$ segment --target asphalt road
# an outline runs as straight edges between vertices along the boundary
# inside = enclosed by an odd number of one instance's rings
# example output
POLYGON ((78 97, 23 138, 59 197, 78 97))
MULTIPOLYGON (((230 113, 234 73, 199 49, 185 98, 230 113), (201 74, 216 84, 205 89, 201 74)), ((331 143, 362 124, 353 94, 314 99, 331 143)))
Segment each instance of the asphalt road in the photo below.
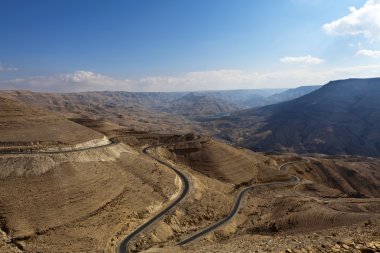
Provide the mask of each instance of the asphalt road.
MULTIPOLYGON (((230 212, 226 217, 222 219, 210 226, 203 229, 189 237, 179 242, 177 245, 184 245, 193 241, 215 230, 226 223, 230 221, 238 212, 240 208, 242 200, 245 194, 249 191, 259 187, 279 185, 297 184, 300 182, 300 178, 293 176, 291 180, 287 181, 280 181, 268 183, 260 184, 243 188, 239 193, 230 212)), ((279 166, 279 171, 285 171, 287 166, 294 163, 299 161, 288 162, 283 164, 279 166)), ((307 161, 307 159, 303 159, 307 161)))
MULTIPOLYGON (((289 161, 291 162, 287 162, 279 166, 279 170, 281 171, 285 171, 287 166, 292 164, 300 162, 301 161, 289 161)), ((309 162, 310 162, 310 160, 306 158, 302 158, 302 161, 309 162)))
MULTIPOLYGON (((182 182, 183 188, 181 194, 167 207, 148 221, 139 227, 122 240, 117 247, 116 253, 125 253, 129 252, 128 247, 128 243, 135 237, 142 232, 148 227, 160 219, 177 205, 188 195, 190 188, 190 181, 186 175, 176 168, 170 164, 156 157, 149 154, 147 149, 155 147, 154 146, 143 149, 143 153, 151 157, 160 163, 168 167, 174 171, 180 178, 182 182)), ((119 143, 116 139, 110 139, 110 143, 108 144, 91 147, 69 150, 45 151, 41 150, 19 151, 0 151, 0 154, 47 154, 68 153, 77 152, 107 147, 115 145, 119 143)))
MULTIPOLYGON (((119 253, 129 253, 128 246, 129 242, 150 226, 159 220, 176 206, 188 195, 190 188, 190 181, 187 176, 175 167, 157 157, 153 156, 148 153, 148 149, 155 147, 154 146, 143 149, 143 153, 149 156, 158 162, 172 169, 181 179, 183 187, 181 194, 168 206, 153 217, 148 221, 133 231, 122 240, 117 247, 116 252, 119 253)), ((301 182, 298 177, 293 176, 292 180, 286 181, 281 181, 262 184, 246 187, 240 191, 228 216, 209 226, 201 230, 195 234, 179 242, 177 245, 183 245, 191 242, 215 230, 231 220, 238 212, 240 208, 243 197, 249 191, 259 187, 291 184, 301 182)), ((0 153, 1 154, 46 154, 67 153, 102 148, 114 145, 118 143, 116 139, 111 139, 109 144, 99 146, 63 151, 46 151, 14 152, 9 152, 5 151, 0 153)), ((295 162, 283 163, 279 168, 279 170, 284 171, 288 165, 295 162)))
POLYGON ((297 183, 301 180, 297 177, 293 177, 291 180, 287 181, 281 181, 262 184, 247 187, 241 190, 235 200, 233 207, 228 215, 224 218, 204 229, 203 229, 195 234, 179 242, 177 245, 184 245, 193 241, 215 230, 226 223, 230 221, 238 212, 240 208, 242 200, 244 196, 247 192, 256 188, 267 186, 281 185, 285 185, 290 184, 297 183))
POLYGON ((78 148, 70 150, 64 150, 48 151, 40 150, 22 151, 0 151, 0 154, 49 154, 66 153, 70 153, 83 151, 97 149, 111 146, 115 145, 119 143, 116 139, 111 138, 110 140, 109 138, 110 143, 103 145, 96 146, 83 148, 78 148))
POLYGON ((153 156, 148 153, 148 149, 153 147, 148 147, 143 150, 144 154, 148 155, 154 159, 158 162, 168 167, 174 171, 181 179, 183 187, 181 194, 168 206, 153 217, 148 221, 133 231, 122 240, 117 247, 116 252, 119 253, 128 253, 129 251, 128 246, 129 242, 133 239, 139 234, 141 233, 147 228, 159 220, 171 210, 176 206, 188 195, 190 188, 190 181, 187 176, 175 167, 157 157, 153 156))
MULTIPOLYGON (((170 164, 154 156, 150 155, 147 151, 150 147, 149 147, 145 149, 144 148, 143 152, 162 164, 172 169, 181 179, 184 186, 183 190, 180 196, 172 203, 166 208, 131 233, 120 242, 116 250, 117 253, 128 253, 128 243, 147 228, 156 222, 171 210, 186 197, 189 191, 190 187, 189 180, 186 175, 176 168, 170 164)), ((279 185, 298 184, 301 180, 297 177, 293 176, 291 180, 285 181, 280 181, 274 182, 255 185, 244 188, 240 191, 235 200, 233 207, 230 212, 226 217, 211 225, 203 229, 189 237, 176 244, 178 245, 184 245, 193 241, 215 230, 226 223, 230 221, 238 212, 240 208, 242 200, 244 196, 247 192, 256 188, 272 186, 279 185)), ((283 164, 279 167, 279 170, 284 171, 288 165, 294 162, 291 162, 283 164)))

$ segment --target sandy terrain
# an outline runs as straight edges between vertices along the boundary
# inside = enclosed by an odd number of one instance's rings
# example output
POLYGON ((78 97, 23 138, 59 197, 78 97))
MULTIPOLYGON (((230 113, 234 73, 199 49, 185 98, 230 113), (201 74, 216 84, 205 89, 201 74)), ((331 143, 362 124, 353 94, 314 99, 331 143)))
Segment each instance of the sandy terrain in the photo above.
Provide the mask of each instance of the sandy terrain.
MULTIPOLYGON (((255 252, 249 249, 255 247, 259 250, 269 252, 276 250, 286 249, 289 245, 295 248, 295 244, 284 239, 286 234, 294 234, 298 242, 302 242, 303 236, 326 229, 333 229, 350 224, 362 224, 371 219, 380 218, 380 201, 378 193, 378 186, 376 179, 380 174, 378 167, 379 160, 370 158, 366 159, 321 157, 313 157, 303 161, 299 156, 289 155, 268 157, 258 154, 254 154, 249 158, 250 151, 235 148, 209 140, 201 140, 197 142, 183 142, 173 146, 169 145, 165 151, 162 147, 156 151, 162 156, 177 160, 176 164, 191 175, 194 183, 193 194, 170 215, 138 239, 132 249, 136 248, 140 250, 154 247, 149 252, 182 251, 177 247, 171 247, 179 239, 193 233, 224 217, 228 212, 238 188, 246 185, 244 180, 237 181, 239 173, 248 182, 253 183, 256 175, 265 168, 269 178, 260 178, 264 182, 272 180, 275 173, 270 173, 271 165, 273 170, 280 164, 290 161, 298 161, 287 168, 288 173, 304 178, 300 185, 292 186, 263 187, 252 191, 245 200, 241 211, 231 222, 200 240, 205 247, 203 251, 199 249, 199 244, 195 242, 185 247, 191 252, 195 250, 201 252, 255 252), (272 237, 279 238, 281 244, 268 246, 261 243, 259 248, 249 242, 253 240, 257 242, 272 237), (225 160, 226 156, 233 157, 237 172, 230 174, 223 173, 223 169, 228 167, 225 160), (365 179, 369 183, 356 188, 355 183, 365 179), (320 188, 310 188, 311 180, 315 180, 320 188), (240 237, 245 238, 254 238, 241 243, 240 237), (349 178, 345 177, 352 169, 358 173, 351 173, 349 178), (247 162, 252 166, 246 166, 246 171, 242 169, 247 162), (224 155, 219 156, 213 153, 217 151, 224 155), (229 245, 223 242, 232 240, 229 245), (212 147, 212 152, 207 148, 212 147), (267 167, 261 167, 265 163, 267 167), (363 198, 364 195, 370 198, 363 198)), ((362 235, 362 242, 370 242, 363 239, 367 236, 362 235)))
POLYGON ((23 102, 63 116, 67 118, 88 118, 113 122, 114 124, 123 126, 134 131, 145 131, 174 134, 173 133, 199 132, 201 129, 198 124, 191 121, 182 116, 166 112, 160 107, 165 107, 170 103, 170 98, 176 94, 168 93, 150 93, 146 94, 142 93, 116 92, 101 92, 69 93, 65 94, 57 93, 37 93, 26 91, 1 91, 0 96, 8 97, 23 102), (160 106, 159 110, 156 106, 160 106))
MULTIPOLYGON (((50 159, 55 162, 49 169, 39 168, 40 164, 29 173, 11 174, 1 179, 0 189, 0 218, 1 226, 11 238, 16 239, 17 244, 27 252, 102 252, 107 248, 111 250, 120 236, 125 234, 136 226, 176 194, 178 187, 174 173, 146 158, 138 152, 122 144, 110 147, 82 152, 53 155, 28 155, 37 160, 50 159), (39 169, 44 170, 41 174, 39 169)), ((26 166, 21 165, 20 170, 26 166)), ((11 156, 15 159, 14 155, 5 155, 11 156)))
POLYGON ((166 155, 169 159, 178 161, 203 174, 211 178, 217 179, 223 182, 230 183, 237 185, 246 183, 261 182, 268 181, 282 176, 282 173, 277 170, 277 162, 273 159, 267 156, 252 152, 246 149, 238 149, 229 145, 207 138, 202 139, 204 140, 199 141, 180 143, 168 147, 169 154, 166 155))
POLYGON ((0 149, 16 149, 41 148, 63 146, 71 146, 95 140, 102 140, 104 135, 75 123, 64 118, 33 107, 28 105, 25 105, 10 99, 0 97, 0 129, 1 133, 0 138, 0 149))
POLYGON ((347 225, 340 227, 322 230, 318 230, 311 232, 291 234, 287 233, 281 233, 273 235, 240 235, 219 243, 211 243, 208 241, 198 242, 197 244, 190 245, 184 249, 173 248, 173 252, 203 253, 216 252, 227 252, 250 253, 255 252, 259 253, 264 252, 292 253, 333 252, 378 252, 380 249, 380 219, 374 219, 353 225, 347 225))
MULTIPOLYGON (((36 129, 24 137, 13 140, 12 145, 17 142, 35 144, 30 137, 40 140, 38 147, 42 147, 58 138, 63 143, 76 145, 76 134, 59 131, 61 127, 72 131, 72 125, 83 131, 83 140, 101 136, 118 137, 121 143, 97 149, 59 154, 0 154, 0 225, 1 233, 0 252, 114 252, 117 244, 122 238, 172 200, 181 188, 179 180, 171 170, 146 156, 140 151, 146 146, 162 144, 153 152, 190 175, 192 188, 188 198, 161 220, 147 230, 133 242, 132 249, 143 250, 158 246, 163 252, 269 252, 310 247, 318 249, 323 245, 329 249, 343 247, 343 239, 353 240, 356 232, 360 234, 354 244, 376 242, 380 204, 379 199, 380 160, 376 158, 311 156, 303 157, 293 154, 267 155, 231 146, 204 136, 200 138, 193 134, 181 135, 166 134, 160 135, 142 131, 135 131, 104 120, 75 119, 90 129, 38 109, 26 108, 6 99, 2 102, 11 105, 2 118, 2 127, 10 131, 22 131, 24 122, 30 122, 30 129, 36 129), (178 241, 219 220, 228 214, 236 196, 241 188, 257 183, 289 179, 292 174, 304 179, 296 186, 262 187, 252 191, 244 198, 242 208, 231 222, 193 243, 181 248, 172 246, 178 241), (40 122, 50 122, 52 126, 45 131, 54 134, 45 140, 40 122), (293 160, 284 173, 278 170, 279 165, 293 160), (28 119, 29 109, 36 117, 28 119), (344 228, 348 224, 359 224, 355 226, 344 228), (11 108, 21 108, 17 113, 11 108)), ((348 241, 345 246, 354 247, 348 241)))

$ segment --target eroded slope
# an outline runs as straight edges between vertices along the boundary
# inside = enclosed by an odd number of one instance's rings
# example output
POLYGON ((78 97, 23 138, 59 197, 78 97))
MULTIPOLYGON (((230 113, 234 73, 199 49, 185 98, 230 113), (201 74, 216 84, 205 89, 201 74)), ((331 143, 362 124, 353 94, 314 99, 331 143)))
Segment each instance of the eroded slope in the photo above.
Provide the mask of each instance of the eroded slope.
POLYGON ((118 144, 113 146, 84 151, 60 154, 8 155, 1 155, 0 166, 1 170, 6 169, 13 172, 2 175, 0 187, 0 221, 1 227, 13 241, 10 245, 15 245, 28 252, 98 252, 107 249, 113 253, 117 241, 177 194, 179 187, 175 174, 166 168, 157 164, 137 151, 123 144, 118 144), (19 159, 24 159, 28 158, 28 162, 16 163, 6 161, 19 159), (48 159, 52 163, 45 163, 48 159))
POLYGON ((83 143, 90 142, 96 140, 101 141, 104 137, 102 134, 58 116, 47 112, 29 105, 25 105, 11 99, 0 97, 0 129, 1 133, 0 138, 0 149, 21 148, 38 148, 64 146, 74 146, 83 143))

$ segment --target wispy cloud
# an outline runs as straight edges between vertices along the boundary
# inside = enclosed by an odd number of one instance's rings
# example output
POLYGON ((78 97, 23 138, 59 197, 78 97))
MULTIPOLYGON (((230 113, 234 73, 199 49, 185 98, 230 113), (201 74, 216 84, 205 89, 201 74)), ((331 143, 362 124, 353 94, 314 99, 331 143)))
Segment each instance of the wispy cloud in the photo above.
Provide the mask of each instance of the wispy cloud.
POLYGON ((317 57, 314 57, 310 55, 305 55, 307 56, 295 56, 297 57, 286 56, 280 59, 281 62, 291 64, 297 63, 298 64, 320 64, 324 62, 325 62, 325 60, 317 57))
POLYGON ((362 56, 374 58, 380 58, 380 51, 373 50, 369 50, 361 49, 363 50, 359 50, 356 54, 356 56, 362 56))
POLYGON ((8 72, 17 71, 18 69, 19 68, 11 67, 7 67, 3 66, 0 62, 0 72, 8 72))
POLYGON ((348 15, 324 25, 323 26, 323 30, 329 34, 340 35, 363 35, 372 41, 376 41, 380 40, 380 0, 368 0, 364 5, 364 6, 358 9, 354 7, 349 8, 350 12, 348 15))
POLYGON ((68 92, 92 91, 99 90, 129 90, 129 80, 120 80, 107 76, 89 71, 84 71, 80 70, 69 74, 61 74, 49 76, 37 76, 25 78, 20 78, 4 81, 0 81, 0 87, 4 89, 26 89, 36 91, 68 92))
POLYGON ((14 79, 0 82, 0 89, 26 89, 35 91, 56 92, 102 91, 106 90, 135 91, 183 91, 206 90, 237 89, 270 88, 280 88, 295 87, 300 85, 313 84, 324 84, 331 80, 350 78, 357 77, 355 78, 380 77, 380 65, 364 65, 339 68, 333 68, 318 70, 314 70, 310 68, 295 68, 291 70, 273 71, 269 72, 247 71, 232 69, 191 72, 176 76, 155 76, 132 80, 122 80, 89 71, 77 71, 73 73, 48 76, 42 76, 18 79, 14 79))

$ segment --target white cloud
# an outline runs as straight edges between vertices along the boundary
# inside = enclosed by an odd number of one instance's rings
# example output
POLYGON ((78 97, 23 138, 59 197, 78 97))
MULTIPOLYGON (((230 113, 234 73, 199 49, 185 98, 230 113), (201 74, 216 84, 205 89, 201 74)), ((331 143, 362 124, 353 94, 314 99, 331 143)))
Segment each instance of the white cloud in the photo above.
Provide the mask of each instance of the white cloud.
POLYGON ((357 48, 361 48, 362 47, 362 43, 360 42, 356 42, 358 43, 348 43, 348 46, 352 48, 356 47, 357 48))
POLYGON ((307 64, 320 64, 324 62, 326 60, 322 59, 318 58, 319 57, 314 57, 310 55, 305 55, 307 56, 302 56, 294 57, 286 56, 280 59, 281 62, 286 63, 290 63, 307 64))
POLYGON ((150 77, 143 78, 137 81, 138 84, 146 90, 161 91, 166 91, 168 90, 173 91, 178 90, 182 91, 222 89, 230 89, 236 87, 248 87, 255 84, 251 83, 254 82, 260 78, 260 73, 254 72, 230 69, 228 70, 216 70, 193 72, 186 73, 180 76, 150 77))
POLYGON ((11 67, 4 67, 0 62, 0 72, 6 72, 17 71, 18 69, 19 68, 11 67))
POLYGON ((329 34, 342 35, 363 35, 372 41, 380 40, 380 0, 368 0, 364 5, 364 6, 358 9, 354 7, 349 8, 350 12, 348 15, 341 18, 330 23, 323 25, 323 30, 329 34))
POLYGON ((129 90, 129 81, 116 79, 89 71, 78 71, 68 74, 63 74, 48 76, 38 76, 25 78, 21 78, 3 81, 0 81, 0 87, 3 89, 26 89, 35 91, 56 92, 77 92, 84 91, 107 90, 129 90))
POLYGON ((380 51, 373 50, 369 50, 361 49, 363 50, 359 50, 356 54, 356 56, 364 56, 374 58, 380 58, 380 51))
POLYGON ((348 8, 350 12, 355 12, 357 10, 356 7, 351 6, 351 7, 348 8))
POLYGON ((125 91, 183 91, 206 90, 243 89, 266 88, 284 88, 293 87, 310 84, 323 84, 336 79, 380 77, 380 65, 366 65, 364 66, 355 66, 340 68, 333 68, 318 70, 314 70, 310 68, 295 68, 291 70, 286 70, 266 72, 235 70, 217 70, 190 72, 176 76, 163 76, 149 77, 133 80, 122 80, 99 74, 88 71, 77 71, 73 73, 49 76, 42 76, 18 79, 6 80, 0 81, 0 89, 14 89, 12 90, 24 89, 36 91, 55 92, 68 92, 116 90, 125 91))
POLYGON ((281 88, 294 87, 309 84, 324 84, 332 80, 351 78, 357 78, 380 77, 380 65, 365 65, 363 66, 352 66, 350 67, 315 70, 308 68, 300 68, 288 70, 265 72, 234 70, 217 70, 198 72, 192 72, 184 74, 180 76, 154 77, 148 77, 137 81, 145 91, 180 91, 203 90, 238 89, 269 88, 281 88))

